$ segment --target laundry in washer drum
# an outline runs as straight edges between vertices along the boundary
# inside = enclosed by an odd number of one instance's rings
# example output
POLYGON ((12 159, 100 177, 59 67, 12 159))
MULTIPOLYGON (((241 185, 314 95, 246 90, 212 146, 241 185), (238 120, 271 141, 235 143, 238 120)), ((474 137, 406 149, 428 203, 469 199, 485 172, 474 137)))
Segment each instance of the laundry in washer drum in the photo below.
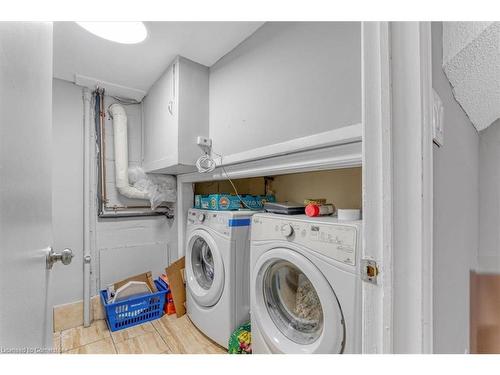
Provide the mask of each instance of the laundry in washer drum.
POLYGON ((300 323, 306 328, 306 326, 315 326, 319 324, 322 316, 322 310, 319 298, 312 284, 304 274, 298 274, 298 285, 296 295, 295 314, 296 312, 297 317, 301 319, 300 323))

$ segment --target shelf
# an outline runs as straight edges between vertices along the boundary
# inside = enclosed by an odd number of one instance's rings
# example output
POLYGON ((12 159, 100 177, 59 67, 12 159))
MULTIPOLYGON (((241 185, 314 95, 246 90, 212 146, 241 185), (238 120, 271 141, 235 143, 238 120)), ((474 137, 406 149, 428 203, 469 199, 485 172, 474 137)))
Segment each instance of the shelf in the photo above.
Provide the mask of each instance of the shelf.
POLYGON ((268 158, 300 152, 355 142, 360 142, 362 139, 362 124, 354 124, 329 131, 274 144, 261 147, 239 153, 228 155, 223 155, 222 160, 216 160, 218 165, 228 166, 234 164, 268 158))

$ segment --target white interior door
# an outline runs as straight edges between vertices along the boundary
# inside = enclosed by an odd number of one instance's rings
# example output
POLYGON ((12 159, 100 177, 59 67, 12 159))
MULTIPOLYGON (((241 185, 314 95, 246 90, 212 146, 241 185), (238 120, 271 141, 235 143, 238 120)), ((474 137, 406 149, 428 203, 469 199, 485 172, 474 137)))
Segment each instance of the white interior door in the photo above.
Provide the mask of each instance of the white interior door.
POLYGON ((1 240, 0 261, 0 350, 4 352, 39 352, 52 347, 52 324, 49 293, 50 271, 46 270, 46 259, 47 249, 52 243, 51 204, 51 160, 53 151, 51 147, 52 97, 52 23, 0 22, 0 236, 1 240))

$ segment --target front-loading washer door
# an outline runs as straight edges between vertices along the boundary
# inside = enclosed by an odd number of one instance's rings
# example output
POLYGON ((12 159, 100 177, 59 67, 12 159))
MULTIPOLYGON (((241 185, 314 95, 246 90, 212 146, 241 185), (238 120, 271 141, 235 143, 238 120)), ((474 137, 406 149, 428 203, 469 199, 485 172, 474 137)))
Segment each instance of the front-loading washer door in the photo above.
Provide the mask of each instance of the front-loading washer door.
POLYGON ((308 259, 294 250, 282 248, 276 248, 264 253, 257 261, 252 274, 252 296, 253 303, 251 307, 260 332, 269 347, 276 353, 342 353, 345 343, 345 325, 341 308, 337 298, 332 288, 319 269, 308 259))
POLYGON ((195 301, 199 304, 207 307, 215 305, 219 300, 224 288, 224 266, 222 256, 212 236, 206 231, 200 229, 193 231, 188 239, 186 254, 186 271, 187 285, 195 301))

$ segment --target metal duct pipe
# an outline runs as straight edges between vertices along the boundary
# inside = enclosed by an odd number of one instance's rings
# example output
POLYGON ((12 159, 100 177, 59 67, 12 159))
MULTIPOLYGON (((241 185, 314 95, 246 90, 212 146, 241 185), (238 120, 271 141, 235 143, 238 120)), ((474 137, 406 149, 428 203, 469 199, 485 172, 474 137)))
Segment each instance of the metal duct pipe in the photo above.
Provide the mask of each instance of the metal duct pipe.
POLYGON ((127 123, 127 117, 124 107, 116 103, 109 106, 109 112, 113 120, 114 138, 115 173, 115 183, 118 190, 121 194, 129 198, 140 199, 148 199, 150 198, 148 193, 141 191, 130 185, 128 175, 128 146, 127 123))

